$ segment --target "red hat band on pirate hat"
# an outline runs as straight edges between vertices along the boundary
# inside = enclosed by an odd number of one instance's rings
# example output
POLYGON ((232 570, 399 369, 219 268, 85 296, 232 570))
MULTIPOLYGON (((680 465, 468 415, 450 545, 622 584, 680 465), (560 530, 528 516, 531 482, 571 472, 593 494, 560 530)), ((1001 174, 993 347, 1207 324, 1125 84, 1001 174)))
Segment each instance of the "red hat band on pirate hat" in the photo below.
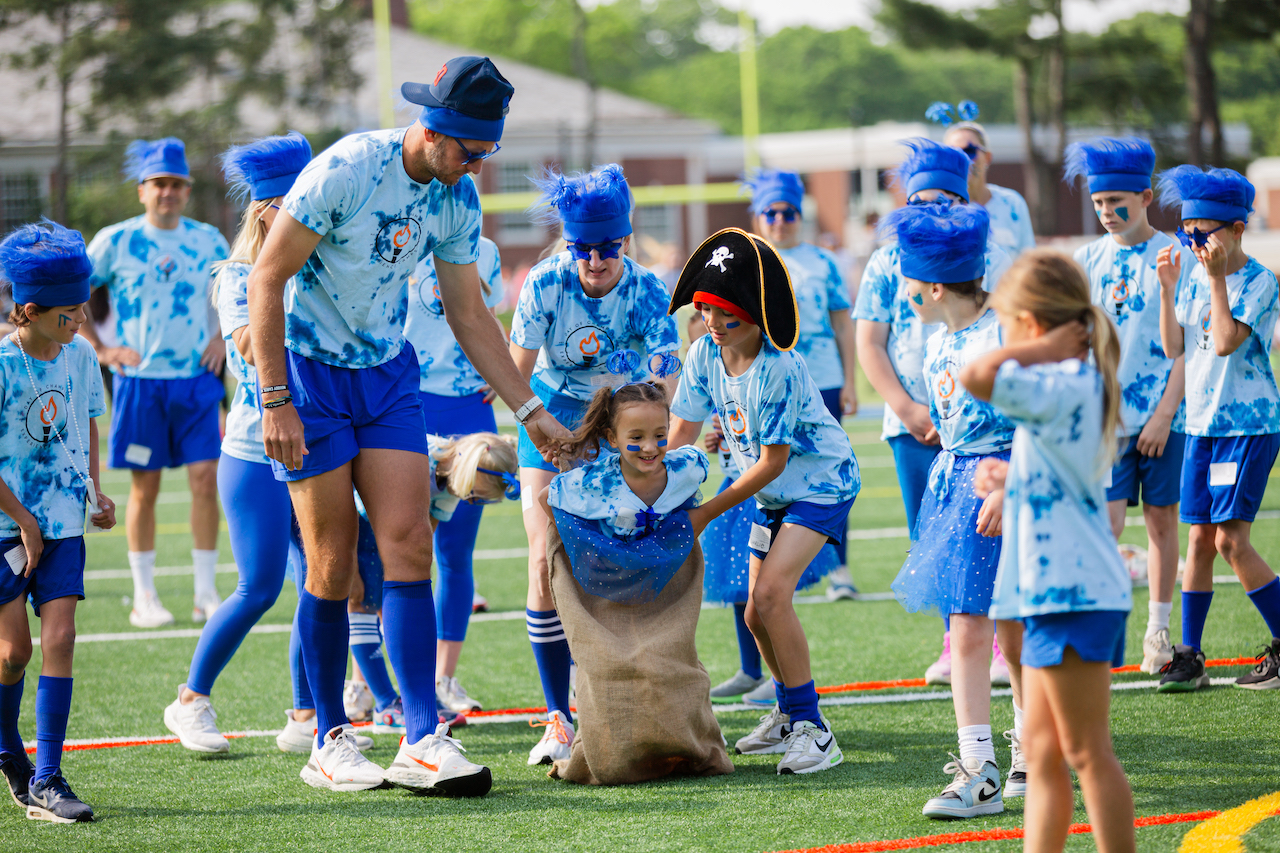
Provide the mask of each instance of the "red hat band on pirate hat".
POLYGON ((702 305, 711 305, 727 311, 742 321, 752 325, 758 325, 746 311, 739 306, 717 295, 697 290, 693 295, 692 300, 695 309, 700 310, 702 305))

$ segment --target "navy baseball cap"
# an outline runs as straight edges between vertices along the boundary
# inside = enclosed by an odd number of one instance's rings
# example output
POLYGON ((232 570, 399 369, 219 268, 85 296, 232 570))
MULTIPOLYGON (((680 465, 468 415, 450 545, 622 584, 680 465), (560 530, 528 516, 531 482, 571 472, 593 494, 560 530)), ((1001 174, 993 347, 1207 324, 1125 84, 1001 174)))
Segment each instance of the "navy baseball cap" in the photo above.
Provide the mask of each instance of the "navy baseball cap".
POLYGON ((419 121, 434 131, 458 138, 497 142, 501 139, 505 117, 514 89, 488 57, 464 56, 447 60, 431 84, 405 82, 400 91, 407 101, 424 106, 419 121))

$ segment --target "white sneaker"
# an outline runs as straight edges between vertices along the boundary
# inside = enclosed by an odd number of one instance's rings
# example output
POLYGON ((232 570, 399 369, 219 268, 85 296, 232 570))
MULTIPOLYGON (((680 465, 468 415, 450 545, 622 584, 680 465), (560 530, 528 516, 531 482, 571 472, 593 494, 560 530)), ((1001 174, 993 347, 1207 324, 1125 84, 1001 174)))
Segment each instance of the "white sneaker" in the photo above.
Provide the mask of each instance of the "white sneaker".
POLYGON ((300 777, 310 786, 337 791, 358 791, 381 787, 385 784, 385 770, 363 756, 357 747, 354 739, 343 727, 336 727, 326 734, 322 745, 312 748, 310 759, 300 773, 300 777))
POLYGON ((1119 544, 1118 549, 1123 563, 1129 574, 1134 587, 1148 587, 1148 551, 1140 546, 1128 544, 1119 544))
POLYGON ((1004 737, 1010 741, 1011 755, 1011 768, 1004 785, 1003 792, 1003 797, 1025 797, 1026 788, 1027 772, 1026 762, 1021 750, 1020 741, 1015 728, 1004 732, 1004 737))
POLYGON ((1004 811, 999 772, 995 763, 978 759, 959 760, 952 755, 953 760, 944 766, 944 773, 954 774, 953 780, 940 795, 927 801, 922 811, 925 816, 944 819, 965 818, 988 814, 997 814, 1004 811))
POLYGON ((1169 630, 1165 628, 1146 634, 1143 644, 1144 657, 1139 669, 1143 672, 1152 674, 1159 673, 1164 666, 1172 661, 1173 655, 1173 649, 1169 630))
POLYGON ((794 724, 785 740, 786 752, 777 767, 777 774, 784 775, 814 773, 834 767, 843 762, 843 756, 829 727, 824 718, 824 722, 828 727, 827 731, 808 720, 802 720, 794 724))
POLYGON ((190 703, 184 705, 181 701, 181 694, 186 684, 178 686, 179 697, 164 710, 164 723, 169 730, 179 737, 181 745, 188 750, 201 753, 225 753, 229 751, 229 743, 215 725, 216 713, 213 709, 209 697, 198 696, 190 703))
POLYGON ((840 566, 829 575, 829 584, 825 594, 829 601, 846 600, 855 600, 859 594, 852 580, 851 574, 847 566, 840 566))
POLYGON ((777 702, 776 688, 770 674, 766 672, 762 675, 762 680, 759 685, 743 694, 740 700, 745 704, 763 707, 774 706, 777 702))
POLYGON ((477 700, 471 699, 456 677, 441 675, 436 682, 436 694, 438 703, 445 709, 459 713, 467 713, 482 710, 482 705, 477 700))
POLYGON ((950 685, 952 668, 949 632, 945 632, 943 640, 943 651, 937 660, 926 669, 925 680, 927 685, 950 685))
POLYGON ((194 602, 192 614, 193 623, 200 624, 207 621, 222 603, 215 590, 209 590, 194 597, 194 602))
POLYGON ((544 764, 551 764, 558 760, 568 759, 575 734, 574 726, 566 720, 560 711, 552 711, 546 720, 535 719, 530 721, 530 727, 546 726, 542 737, 529 753, 527 764, 533 766, 544 764))
POLYGON ((489 610, 489 601, 477 591, 473 593, 472 614, 486 612, 489 610))
POLYGON ((433 734, 424 736, 417 744, 411 745, 402 737, 397 757, 387 769, 385 776, 386 781, 416 791, 428 791, 463 797, 478 797, 487 794, 492 786, 492 776, 489 768, 468 761, 462 754, 464 750, 459 741, 449 736, 447 725, 440 724, 433 734))
MULTIPOLYGON (((276 737, 277 746, 283 752, 303 754, 313 751, 316 732, 316 717, 306 721, 299 721, 295 719, 293 710, 287 710, 286 714, 287 720, 285 727, 276 737)), ((354 740, 358 749, 362 752, 372 749, 373 743, 372 738, 357 733, 354 726, 346 725, 342 727, 354 740)))
POLYGON ((136 597, 129 618, 130 623, 134 626, 140 628, 159 628, 174 624, 174 617, 160 602, 158 597, 154 591, 147 591, 136 597))
POLYGON ((760 722, 752 732, 737 741, 735 745, 735 752, 739 754, 749 754, 754 755, 783 753, 787 751, 786 739, 791 730, 789 715, 781 712, 776 705, 760 718, 760 722))
POLYGON ((345 680, 344 685, 343 699, 344 713, 351 722, 362 722, 371 719, 375 705, 375 699, 371 691, 365 682, 356 680, 345 680))

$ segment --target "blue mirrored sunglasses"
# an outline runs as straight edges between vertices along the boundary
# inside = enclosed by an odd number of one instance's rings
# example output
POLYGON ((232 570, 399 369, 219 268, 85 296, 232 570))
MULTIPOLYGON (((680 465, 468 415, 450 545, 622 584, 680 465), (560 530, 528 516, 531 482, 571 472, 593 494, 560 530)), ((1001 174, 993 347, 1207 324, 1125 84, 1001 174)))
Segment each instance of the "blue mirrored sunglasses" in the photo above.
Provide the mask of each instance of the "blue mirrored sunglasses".
POLYGON ((770 209, 762 212, 761 216, 770 224, 774 224, 780 215, 786 223, 790 223, 795 221, 800 215, 799 211, 791 207, 781 210, 776 210, 770 209))
MULTIPOLYGON (((506 498, 510 500, 516 500, 520 498, 521 490, 520 483, 516 476, 509 472, 488 469, 481 467, 476 467, 478 472, 488 474, 500 478, 503 482, 505 486, 504 493, 506 498)), ((483 501, 477 498, 472 498, 469 502, 478 503, 492 503, 488 501, 483 501)))
POLYGON ((1182 245, 1189 248, 1194 245, 1198 247, 1203 247, 1208 243, 1208 236, 1228 226, 1225 222, 1224 224, 1207 232, 1202 231, 1197 227, 1189 234, 1180 227, 1176 230, 1175 235, 1182 245))
POLYGON ((971 161, 975 161, 980 153, 986 150, 984 147, 974 143, 970 143, 961 149, 968 157, 971 161))
POLYGON ((590 260, 592 250, 597 251, 601 259, 613 259, 619 256, 623 241, 611 241, 591 244, 572 242, 568 244, 568 249, 577 260, 590 260))
POLYGON ((454 141, 462 151, 464 155, 462 165, 468 165, 474 162, 486 160, 495 154, 501 149, 500 145, 495 144, 493 149, 476 153, 471 151, 462 144, 461 141, 455 138, 454 141))

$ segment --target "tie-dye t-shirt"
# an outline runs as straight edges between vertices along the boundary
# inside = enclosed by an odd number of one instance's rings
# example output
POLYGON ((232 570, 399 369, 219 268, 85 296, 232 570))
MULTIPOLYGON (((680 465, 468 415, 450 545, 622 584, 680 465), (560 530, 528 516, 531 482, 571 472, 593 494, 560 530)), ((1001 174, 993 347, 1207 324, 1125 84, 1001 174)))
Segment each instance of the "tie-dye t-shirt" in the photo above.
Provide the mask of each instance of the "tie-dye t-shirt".
POLYGON ((1021 367, 1011 359, 998 369, 991 402, 1017 425, 1005 486, 1002 549, 990 616, 1002 620, 1052 613, 1096 610, 1129 611, 1132 605, 1131 582, 1119 556, 1111 530, 1103 483, 1107 465, 1100 457, 1102 446, 1103 385, 1097 370, 1081 360, 1071 359, 1062 362, 1021 367))
POLYGON ((860 473, 848 437, 823 404, 822 398, 802 359, 794 351, 780 352, 765 342, 747 372, 731 378, 724 368, 720 349, 706 334, 691 345, 671 407, 672 414, 684 420, 701 424, 714 410, 720 412, 724 434, 738 467, 744 472, 760 460, 761 445, 790 445, 790 454, 785 470, 756 494, 757 502, 766 509, 782 509, 799 500, 829 506, 853 499, 861 489, 860 473))
MULTIPOLYGON (((1122 393, 1120 436, 1138 435, 1154 412, 1163 395, 1174 362, 1164 354, 1159 325, 1161 305, 1160 285, 1156 273, 1157 254, 1166 246, 1177 246, 1176 241, 1164 233, 1158 232, 1147 242, 1132 246, 1122 246, 1109 234, 1080 248, 1074 256, 1088 276, 1092 302, 1103 308, 1116 325, 1121 347, 1121 357, 1117 374, 1122 393)), ((1177 432, 1185 431, 1185 410, 1181 404, 1170 427, 1177 432)), ((1196 263, 1186 263, 1190 253, 1184 253, 1183 276, 1178 289, 1182 289, 1196 263)))
POLYGON ((709 464, 707 457, 699 448, 685 446, 670 451, 664 455, 663 462, 667 470, 667 483, 662 495, 649 507, 630 489, 623 476, 619 455, 615 453, 603 454, 597 459, 571 471, 559 474, 552 480, 548 496, 549 505, 582 519, 598 521, 602 532, 624 539, 632 538, 683 506, 696 495, 708 476, 709 464))
MULTIPOLYGON (((930 336, 943 327, 939 324, 925 325, 912 308, 907 294, 905 278, 901 274, 899 248, 896 242, 877 249, 872 255, 865 268, 853 311, 854 319, 890 324, 886 346, 888 357, 903 388, 917 403, 928 405, 930 396, 924 376, 925 343, 930 336)), ((986 270, 983 283, 984 290, 992 291, 1011 263, 1008 253, 989 241, 986 253, 986 270)), ((909 434, 909 430, 887 404, 883 414, 882 440, 909 434)))
MULTIPOLYGON (((475 394, 486 384, 460 347, 445 317, 436 275, 433 254, 422 262, 409 282, 408 297, 408 315, 404 332, 406 339, 415 347, 421 373, 420 391, 442 396, 459 397, 475 394)), ((484 303, 492 309, 502 302, 504 294, 499 253, 496 244, 487 238, 480 237, 477 267, 479 276, 491 289, 484 303)))
POLYGON ((439 182, 419 183, 408 176, 402 162, 405 128, 348 135, 320 154, 305 168, 286 197, 283 208, 299 223, 321 236, 320 244, 285 288, 286 346, 296 354, 345 369, 373 367, 392 359, 402 350, 407 309, 407 283, 419 263, 431 252, 448 263, 465 264, 477 261, 481 221, 478 194, 469 174, 450 187, 439 182))
POLYGON ((228 244, 215 227, 182 217, 176 229, 158 229, 139 216, 100 230, 87 247, 94 269, 91 287, 107 287, 116 323, 117 344, 137 351, 142 358, 138 366, 112 368, 122 375, 155 379, 191 378, 207 371, 199 362, 210 340, 212 323, 209 295, 213 264, 228 257, 228 244))
POLYGON ((994 311, 988 310, 972 324, 954 333, 948 333, 944 327, 930 337, 926 345, 925 372, 930 394, 930 415, 939 435, 943 449, 957 455, 986 455, 1008 448, 1012 441, 1014 425, 991 405, 972 396, 959 381, 960 370, 973 360, 1002 346, 1001 330, 994 311))
POLYGON ((1189 435, 1208 437, 1239 436, 1280 433, 1280 398, 1268 355, 1280 307, 1276 276, 1251 257, 1243 268, 1225 278, 1232 317, 1251 328, 1251 334, 1230 356, 1219 356, 1215 353, 1211 325, 1210 283, 1203 267, 1197 264, 1175 300, 1176 319, 1184 328, 1186 367, 1186 430, 1189 435))
MULTIPOLYGON (((0 340, 0 477, 19 501, 37 520, 43 538, 60 539, 82 536, 84 532, 87 488, 82 477, 89 477, 90 420, 105 413, 103 383, 95 352, 87 340, 77 335, 51 362, 24 356, 10 334, 0 340)), ((0 512, 0 537, 19 536, 18 524, 0 512)))
POLYGON ((830 312, 847 310, 851 307, 845 282, 832 253, 808 243, 802 243, 793 248, 778 250, 791 278, 799 313, 799 338, 795 349, 804 359, 811 375, 820 390, 840 388, 844 385, 844 370, 830 319, 830 312))
POLYGON ((1027 203, 1021 195, 1014 190, 991 184, 987 184, 992 197, 984 206, 990 217, 990 240, 1003 248, 1014 259, 1024 251, 1035 247, 1036 241, 1027 203))
POLYGON ((582 290, 576 260, 566 251, 540 262, 530 271, 521 290, 512 323, 511 341, 524 349, 539 350, 533 375, 557 393, 587 402, 600 387, 644 380, 650 375, 648 359, 654 355, 679 351, 680 339, 675 320, 667 314, 670 297, 660 278, 624 255, 625 268, 617 285, 602 298, 588 297, 582 290), (610 373, 607 363, 612 353, 629 348, 641 355, 641 363, 632 373, 617 377, 610 373))
POLYGON ((226 417, 222 451, 235 458, 254 463, 269 464, 269 459, 265 455, 260 411, 257 404, 257 370, 245 361, 235 344, 231 333, 248 325, 247 282, 252 265, 241 263, 231 263, 220 267, 216 274, 217 308, 222 332, 226 342, 226 365, 238 384, 226 417))

